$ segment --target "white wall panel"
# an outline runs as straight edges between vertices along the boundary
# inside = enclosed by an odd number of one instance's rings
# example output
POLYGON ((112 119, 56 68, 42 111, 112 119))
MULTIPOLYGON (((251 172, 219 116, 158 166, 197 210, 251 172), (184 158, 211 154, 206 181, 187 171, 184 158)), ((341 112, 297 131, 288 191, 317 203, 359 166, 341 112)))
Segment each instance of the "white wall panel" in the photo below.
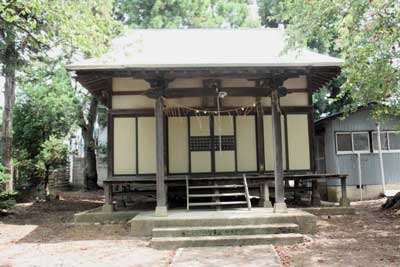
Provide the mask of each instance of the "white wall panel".
POLYGON ((256 141, 255 116, 236 116, 236 137, 237 153, 237 157, 238 171, 257 171, 257 156, 256 141))
POLYGON ((289 161, 289 166, 290 170, 309 169, 310 167, 309 137, 308 118, 308 114, 287 114, 288 139, 289 161))
POLYGON ((126 118, 118 117, 113 120, 114 128, 114 149, 113 153, 114 165, 114 174, 118 175, 131 174, 136 174, 136 118, 126 118))
POLYGON ((187 117, 168 117, 168 142, 169 150, 168 148, 169 156, 169 173, 187 173, 189 170, 189 158, 188 135, 188 121, 187 117))
POLYGON ((145 174, 156 173, 156 142, 155 121, 155 117, 138 117, 138 148, 139 174, 145 174))

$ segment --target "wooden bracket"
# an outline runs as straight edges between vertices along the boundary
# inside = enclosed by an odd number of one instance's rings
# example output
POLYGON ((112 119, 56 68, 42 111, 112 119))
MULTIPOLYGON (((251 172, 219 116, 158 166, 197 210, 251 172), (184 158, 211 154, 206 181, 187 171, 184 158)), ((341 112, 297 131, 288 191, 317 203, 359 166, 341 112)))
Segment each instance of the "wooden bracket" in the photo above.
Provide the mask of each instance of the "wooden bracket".
POLYGON ((288 73, 283 72, 281 73, 274 73, 269 77, 261 79, 256 80, 256 87, 260 88, 264 88, 266 90, 266 94, 267 96, 271 96, 272 90, 277 90, 279 97, 282 97, 287 95, 288 94, 288 90, 287 88, 283 86, 285 80, 289 78, 296 77, 299 75, 298 74, 288 73))
POLYGON ((218 104, 216 103, 217 99, 218 91, 222 88, 222 84, 221 80, 217 79, 207 79, 203 80, 203 87, 211 92, 211 95, 205 96, 207 95, 202 96, 202 107, 214 107, 218 104))
POLYGON ((165 91, 168 86, 168 84, 171 80, 166 79, 162 78, 159 78, 155 79, 145 79, 147 80, 145 81, 149 83, 151 88, 147 90, 144 94, 145 95, 150 98, 157 98, 165 95, 165 91))
POLYGON ((216 90, 216 94, 217 94, 217 90, 222 87, 222 83, 220 79, 207 79, 203 80, 203 86, 206 88, 211 88, 216 90))

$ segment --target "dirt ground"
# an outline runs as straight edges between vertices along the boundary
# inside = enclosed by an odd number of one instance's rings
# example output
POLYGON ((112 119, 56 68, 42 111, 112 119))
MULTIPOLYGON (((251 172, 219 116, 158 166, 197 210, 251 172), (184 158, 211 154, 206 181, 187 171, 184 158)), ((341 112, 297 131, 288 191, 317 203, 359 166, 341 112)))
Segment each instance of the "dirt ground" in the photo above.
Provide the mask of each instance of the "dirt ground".
MULTIPOLYGON (((102 200, 102 193, 63 192, 61 200, 49 202, 32 202, 19 204, 12 210, 12 214, 4 217, 0 217, 0 267, 53 267, 64 266, 89 267, 93 266, 100 267, 113 266, 128 267, 160 267, 169 266, 175 251, 160 251, 149 248, 149 241, 134 238, 129 235, 129 230, 127 224, 91 225, 72 225, 73 213, 101 206, 102 200)), ((295 267, 302 266, 400 266, 400 215, 390 211, 382 211, 379 206, 385 201, 381 200, 358 202, 352 203, 357 211, 357 215, 349 216, 321 216, 318 220, 318 233, 313 237, 308 238, 305 243, 293 246, 275 247, 285 266, 295 267)))
POLYGON ((350 266, 355 267, 360 266, 367 267, 400 267, 400 212, 382 210, 380 207, 386 201, 383 199, 359 202, 353 202, 352 206, 356 208, 357 214, 350 216, 322 216, 318 217, 317 228, 317 234, 302 244, 282 247, 276 247, 284 266, 299 267, 325 267, 323 266, 335 267, 350 266))
POLYGON ((82 211, 95 208, 102 205, 102 192, 94 193, 70 192, 63 192, 61 200, 49 202, 34 202, 19 204, 12 210, 12 214, 4 217, 0 217, 0 267, 122 267, 167 267, 174 251, 160 251, 149 248, 147 240, 141 240, 130 237, 128 225, 124 224, 94 225, 72 225, 73 214, 82 211))

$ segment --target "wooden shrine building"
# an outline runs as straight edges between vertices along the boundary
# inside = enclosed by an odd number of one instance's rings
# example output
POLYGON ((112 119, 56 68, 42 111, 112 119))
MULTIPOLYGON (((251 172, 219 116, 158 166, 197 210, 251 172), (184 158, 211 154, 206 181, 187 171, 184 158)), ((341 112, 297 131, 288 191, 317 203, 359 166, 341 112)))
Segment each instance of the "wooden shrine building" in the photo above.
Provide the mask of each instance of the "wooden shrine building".
MULTIPOLYGON (((305 49, 285 51, 285 31, 281 29, 187 29, 183 30, 131 30, 124 36, 113 41, 110 51, 99 58, 89 59, 67 66, 68 71, 75 71, 76 79, 108 108, 108 178, 106 183, 134 181, 155 180, 157 201, 156 214, 167 215, 168 195, 174 194, 172 187, 168 190, 168 183, 188 179, 220 177, 236 179, 244 174, 251 180, 272 178, 274 183, 276 211, 284 211, 286 206, 284 199, 284 176, 315 177, 314 142, 312 94, 322 86, 339 74, 342 60, 305 49)), ((107 204, 112 205, 112 190, 107 187, 105 191, 107 204)))

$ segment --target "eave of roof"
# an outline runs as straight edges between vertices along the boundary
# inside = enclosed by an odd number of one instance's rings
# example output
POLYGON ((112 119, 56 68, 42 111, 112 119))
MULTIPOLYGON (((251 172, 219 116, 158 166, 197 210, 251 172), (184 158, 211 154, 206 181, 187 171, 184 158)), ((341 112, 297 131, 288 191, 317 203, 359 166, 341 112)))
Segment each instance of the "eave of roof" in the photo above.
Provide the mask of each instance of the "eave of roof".
POLYGON ((304 68, 313 67, 339 67, 342 65, 337 63, 329 62, 320 62, 316 63, 309 64, 289 63, 278 63, 274 64, 252 63, 223 63, 219 64, 213 63, 183 64, 145 64, 109 65, 105 65, 107 64, 92 66, 94 65, 87 65, 71 64, 66 66, 67 70, 71 71, 84 70, 124 70, 147 69, 149 70, 154 69, 172 69, 179 68, 177 69, 190 68, 219 68, 223 67, 230 68, 234 67, 237 68, 243 67, 244 68, 255 67, 274 68, 278 67, 282 68, 289 67, 287 68, 294 67, 304 68))
MULTIPOLYGON (((345 112, 338 112, 331 114, 323 118, 321 118, 315 121, 315 125, 318 126, 328 121, 334 120, 341 116, 345 115, 345 112)), ((366 105, 362 105, 358 107, 353 111, 352 111, 348 114, 352 114, 362 110, 372 108, 370 107, 376 104, 373 102, 366 105)))

